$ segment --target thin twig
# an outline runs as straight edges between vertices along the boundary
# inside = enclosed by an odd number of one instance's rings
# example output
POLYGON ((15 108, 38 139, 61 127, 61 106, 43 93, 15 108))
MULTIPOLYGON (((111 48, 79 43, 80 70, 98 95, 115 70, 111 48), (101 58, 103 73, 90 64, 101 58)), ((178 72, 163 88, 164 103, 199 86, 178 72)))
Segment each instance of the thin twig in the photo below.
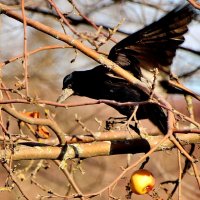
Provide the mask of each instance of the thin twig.
MULTIPOLYGON (((62 171, 67 178, 69 182, 73 188, 77 193, 77 195, 78 197, 79 195, 80 199, 85 200, 87 199, 85 198, 83 193, 81 191, 71 175, 70 174, 67 169, 65 169, 61 168, 62 171)), ((60 167, 60 161, 56 161, 58 160, 54 161, 58 167, 59 165, 60 167)))
POLYGON ((178 162, 179 170, 178 183, 179 187, 178 194, 178 199, 181 200, 182 199, 181 194, 182 196, 182 188, 181 190, 182 186, 182 183, 181 185, 182 179, 182 169, 181 158, 181 154, 179 149, 177 150, 178 156, 178 162))
POLYGON ((28 98, 29 94, 28 96, 29 93, 28 84, 28 68, 27 57, 28 59, 27 52, 27 24, 26 20, 25 11, 24 6, 25 8, 24 1, 25 0, 21 0, 21 4, 22 14, 24 29, 24 60, 23 64, 24 70, 24 79, 26 91, 26 95, 28 98))
POLYGON ((200 190, 200 176, 197 166, 195 162, 196 162, 184 149, 181 145, 173 135, 172 134, 170 138, 172 141, 177 147, 181 152, 182 153, 183 153, 188 160, 191 160, 189 161, 193 164, 192 165, 195 175, 199 188, 200 190))
MULTIPOLYGON (((27 52, 27 56, 29 56, 33 54, 37 53, 41 51, 55 49, 59 49, 72 48, 72 46, 66 45, 51 45, 49 46, 41 47, 36 49, 29 52, 27 52)), ((0 63, 0 67, 4 67, 6 65, 19 59, 23 58, 23 55, 19 55, 17 56, 16 56, 0 63)))
MULTIPOLYGON (((92 25, 95 29, 96 30, 98 31, 100 27, 98 26, 91 20, 85 15, 83 14, 77 6, 74 0, 70 0, 72 4, 75 8, 80 16, 87 22, 92 25)), ((110 37, 110 41, 111 40, 116 43, 117 43, 116 39, 115 39, 112 37, 111 37, 106 33, 101 30, 100 32, 105 36, 108 37, 110 37)))
POLYGON ((16 178, 12 172, 12 171, 8 165, 8 164, 5 163, 1 165, 6 169, 6 170, 10 176, 12 180, 15 184, 24 198, 28 200, 29 200, 29 198, 27 194, 25 194, 25 193, 22 189, 22 187, 21 187, 19 182, 17 178, 16 178))
POLYGON ((195 8, 200 9, 200 3, 196 0, 187 0, 190 4, 194 6, 195 8))

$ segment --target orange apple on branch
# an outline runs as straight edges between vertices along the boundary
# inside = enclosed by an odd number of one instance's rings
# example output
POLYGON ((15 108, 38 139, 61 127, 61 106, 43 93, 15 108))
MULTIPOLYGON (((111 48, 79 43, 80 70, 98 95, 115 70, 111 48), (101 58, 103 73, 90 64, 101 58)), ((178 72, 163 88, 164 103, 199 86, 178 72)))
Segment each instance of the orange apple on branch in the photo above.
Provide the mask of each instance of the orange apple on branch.
POLYGON ((133 193, 140 195, 145 194, 152 190, 155 184, 155 179, 152 173, 147 170, 143 169, 139 169, 132 174, 130 182, 130 187, 133 193))

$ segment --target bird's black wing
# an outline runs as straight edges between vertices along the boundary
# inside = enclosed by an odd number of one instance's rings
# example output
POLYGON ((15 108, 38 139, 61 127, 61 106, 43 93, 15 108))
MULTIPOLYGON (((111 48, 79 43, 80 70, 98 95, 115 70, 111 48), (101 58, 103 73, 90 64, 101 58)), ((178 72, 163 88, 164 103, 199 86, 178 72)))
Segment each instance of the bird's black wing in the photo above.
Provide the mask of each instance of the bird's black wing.
POLYGON ((194 9, 188 4, 186 5, 177 7, 159 20, 147 26, 133 34, 124 39, 115 45, 111 50, 108 57, 110 59, 125 69, 130 71, 132 73, 138 78, 141 78, 141 73, 140 66, 146 69, 150 69, 155 67, 165 71, 169 71, 169 66, 172 62, 173 57, 175 56, 176 50, 180 44, 184 42, 184 35, 188 30, 187 26, 191 21, 195 14, 194 9))

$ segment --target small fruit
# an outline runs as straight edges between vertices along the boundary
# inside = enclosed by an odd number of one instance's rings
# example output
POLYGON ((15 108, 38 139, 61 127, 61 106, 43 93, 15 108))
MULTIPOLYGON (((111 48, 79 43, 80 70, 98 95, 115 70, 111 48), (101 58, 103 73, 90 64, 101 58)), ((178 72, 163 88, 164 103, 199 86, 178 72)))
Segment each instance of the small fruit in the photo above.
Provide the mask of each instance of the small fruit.
POLYGON ((131 189, 133 193, 140 195, 145 194, 152 190, 155 184, 155 179, 152 173, 147 170, 143 169, 141 169, 134 172, 131 177, 130 184, 131 189))

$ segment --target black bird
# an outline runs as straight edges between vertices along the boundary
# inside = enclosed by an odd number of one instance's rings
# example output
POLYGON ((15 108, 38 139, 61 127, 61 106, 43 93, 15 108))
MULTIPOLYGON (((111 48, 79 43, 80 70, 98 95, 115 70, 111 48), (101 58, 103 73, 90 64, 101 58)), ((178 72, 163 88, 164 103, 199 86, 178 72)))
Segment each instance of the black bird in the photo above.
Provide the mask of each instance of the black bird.
MULTIPOLYGON (((85 71, 76 71, 69 75, 64 78, 63 85, 63 89, 68 92, 67 96, 69 97, 73 94, 81 96, 84 96, 95 99, 103 99, 114 100, 118 102, 137 102, 149 100, 149 96, 142 90, 123 79, 116 77, 109 76, 106 72, 107 70, 104 66, 100 65, 91 70, 85 71)), ((164 112, 160 106, 153 104, 147 104, 139 106, 136 115, 137 119, 148 119, 156 125, 163 133, 167 133, 167 118, 164 112)), ((127 118, 131 117, 133 112, 134 108, 133 106, 120 106, 110 105, 118 111, 123 115, 127 116, 127 118)))
MULTIPOLYGON (((183 36, 188 30, 187 26, 191 21, 195 13, 192 7, 188 4, 184 6, 179 6, 157 21, 147 26, 117 43, 110 51, 108 58, 126 70, 133 74, 140 81, 143 76, 140 68, 150 69, 157 68, 165 72, 169 72, 169 65, 171 64, 177 48, 185 41, 183 36)), ((84 96, 95 99, 105 99, 114 100, 120 102, 128 102, 130 101, 137 102, 149 100, 149 96, 142 90, 123 79, 114 75, 110 75, 111 72, 103 66, 101 65, 90 70, 84 71, 76 71, 66 76, 63 81, 63 88, 65 95, 61 96, 58 101, 60 102, 67 98, 73 94, 75 95, 84 96)), ((167 130, 167 116, 161 107, 155 104, 150 104, 140 105, 136 115, 137 119, 148 119, 156 125, 160 129, 162 133, 166 134, 167 130)), ((134 108, 133 106, 111 106, 113 107, 122 114, 128 117, 132 115, 134 108)))

